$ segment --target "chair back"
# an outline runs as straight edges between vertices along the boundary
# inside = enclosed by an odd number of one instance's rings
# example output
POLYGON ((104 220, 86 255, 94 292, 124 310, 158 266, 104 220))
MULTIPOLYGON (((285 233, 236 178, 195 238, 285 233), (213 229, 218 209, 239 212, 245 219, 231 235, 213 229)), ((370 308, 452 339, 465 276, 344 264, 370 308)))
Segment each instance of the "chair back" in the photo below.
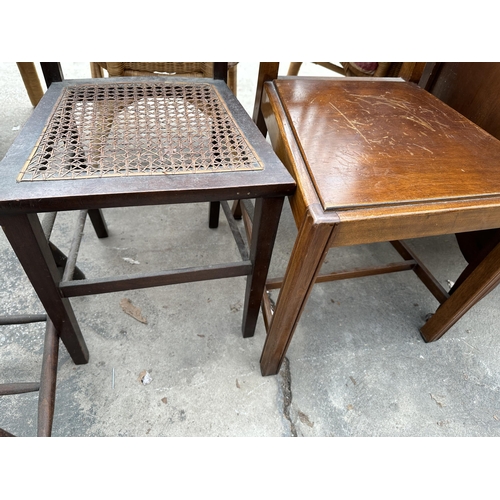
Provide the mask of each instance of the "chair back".
POLYGON ((227 83, 232 92, 236 95, 237 83, 236 63, 192 62, 90 62, 92 78, 101 78, 105 76, 103 70, 107 71, 109 77, 130 76, 144 76, 175 75, 181 77, 198 77, 222 79, 227 83), (225 63, 225 67, 218 66, 225 63))
MULTIPOLYGON (((431 93, 496 138, 500 140, 500 63, 494 62, 448 62, 444 63, 426 63, 419 85, 431 93)), ((500 229, 491 229, 469 233, 461 233, 456 235, 459 246, 465 258, 471 265, 471 270, 500 240, 500 229)), ((462 281, 469 275, 468 271, 462 274, 457 283, 462 281)))
POLYGON ((428 63, 418 84, 498 139, 500 139, 500 63, 494 62, 478 63, 449 62, 445 63, 428 63))

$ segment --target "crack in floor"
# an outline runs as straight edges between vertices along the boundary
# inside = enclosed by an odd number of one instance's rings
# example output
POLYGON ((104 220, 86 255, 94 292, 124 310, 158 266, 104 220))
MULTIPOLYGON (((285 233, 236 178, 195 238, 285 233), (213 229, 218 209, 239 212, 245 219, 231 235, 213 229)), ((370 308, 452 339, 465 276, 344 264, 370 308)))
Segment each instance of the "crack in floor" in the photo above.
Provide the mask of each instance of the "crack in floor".
POLYGON ((293 422, 290 414, 290 410, 292 403, 291 379, 290 366, 289 361, 285 356, 280 372, 280 378, 281 376, 280 385, 281 391, 283 398, 283 415, 285 419, 289 422, 290 426, 290 432, 293 437, 298 437, 297 429, 294 422, 293 422))

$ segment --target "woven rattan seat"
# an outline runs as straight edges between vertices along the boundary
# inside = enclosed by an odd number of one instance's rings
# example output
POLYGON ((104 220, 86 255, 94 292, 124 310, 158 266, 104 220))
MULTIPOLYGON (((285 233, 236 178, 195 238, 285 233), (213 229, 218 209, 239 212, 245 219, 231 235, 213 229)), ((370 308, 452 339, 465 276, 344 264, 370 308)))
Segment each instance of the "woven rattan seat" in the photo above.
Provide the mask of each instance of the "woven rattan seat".
POLYGON ((131 82, 121 85, 100 82, 64 88, 57 106, 36 149, 20 175, 19 181, 120 176, 180 174, 224 171, 261 170, 263 166, 229 114, 216 90, 209 84, 180 82, 167 84, 159 80, 131 82))

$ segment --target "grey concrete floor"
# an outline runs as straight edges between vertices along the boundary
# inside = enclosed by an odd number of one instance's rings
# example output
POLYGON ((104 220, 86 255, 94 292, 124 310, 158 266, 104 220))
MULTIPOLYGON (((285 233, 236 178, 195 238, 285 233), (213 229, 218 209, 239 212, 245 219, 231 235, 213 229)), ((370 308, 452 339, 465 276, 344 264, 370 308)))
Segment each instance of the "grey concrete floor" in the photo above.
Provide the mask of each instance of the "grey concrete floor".
MULTIPOLYGON (((439 304, 411 272, 317 285, 308 302, 279 375, 264 378, 260 375, 259 359, 266 332, 261 318, 254 338, 242 339, 240 331, 244 278, 126 292, 71 300, 91 353, 88 365, 75 366, 62 346, 60 356, 53 436, 119 436, 384 437, 500 437, 500 388, 499 289, 492 292, 453 327, 440 341, 426 345, 418 329, 439 304), (147 320, 147 325, 125 314, 119 303, 124 299, 130 299, 147 320), (139 377, 146 369, 152 377, 152 382, 144 386, 139 377)), ((208 230, 206 205, 104 210, 111 237, 99 241, 87 225, 78 264, 89 277, 173 267, 237 258, 237 252, 225 220, 216 231, 208 230)), ((39 376, 44 329, 42 325, 1 327, 0 334, 0 382, 36 380, 39 376)), ((15 63, 0 63, 0 158, 4 154, 32 110, 15 63)), ((0 237, 1 268, 0 309, 4 313, 41 312, 41 307, 2 233, 0 237)), ((465 265, 453 235, 409 241, 443 285, 455 280, 465 265)), ((0 427, 20 436, 35 436, 37 393, 0 397, 0 427)), ((386 244, 331 250, 325 266, 340 269, 364 263, 397 260, 395 252, 386 244)), ((270 276, 282 276, 297 232, 287 203, 280 224, 270 276)), ((258 63, 239 63, 239 98, 251 114, 258 63)), ((62 249, 68 249, 73 213, 59 215, 54 240, 62 249)), ((89 77, 88 63, 62 63, 66 78, 89 77)), ((324 74, 320 68, 306 64, 301 74, 324 74)))

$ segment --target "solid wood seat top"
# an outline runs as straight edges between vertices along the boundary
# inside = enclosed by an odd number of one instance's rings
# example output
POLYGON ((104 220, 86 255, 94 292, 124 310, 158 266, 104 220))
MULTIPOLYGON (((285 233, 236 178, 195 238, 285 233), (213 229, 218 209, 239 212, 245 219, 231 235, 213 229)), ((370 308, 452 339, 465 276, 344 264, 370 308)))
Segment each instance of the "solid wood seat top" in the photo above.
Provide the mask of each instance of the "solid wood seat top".
POLYGON ((418 86, 397 80, 332 78, 284 78, 274 82, 324 210, 346 210, 373 207, 386 207, 395 205, 473 199, 500 195, 500 142, 418 86))

